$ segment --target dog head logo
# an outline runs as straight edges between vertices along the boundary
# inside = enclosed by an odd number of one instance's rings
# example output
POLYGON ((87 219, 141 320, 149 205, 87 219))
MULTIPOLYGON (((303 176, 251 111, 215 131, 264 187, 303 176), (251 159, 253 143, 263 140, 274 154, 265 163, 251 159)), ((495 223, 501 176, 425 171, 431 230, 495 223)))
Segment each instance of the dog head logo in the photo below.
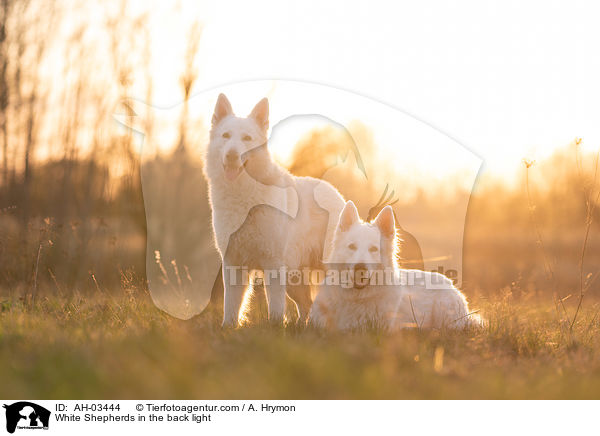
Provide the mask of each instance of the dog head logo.
MULTIPOLYGON (((327 162, 315 176, 327 183, 314 185, 314 202, 330 213, 324 250, 329 247, 341 210, 328 210, 332 184, 347 199, 354 199, 360 217, 370 221, 387 205, 392 204, 398 233, 403 242, 400 255, 405 261, 405 266, 445 273, 460 286, 462 278, 462 248, 467 206, 482 160, 446 135, 405 113, 371 99, 325 86, 291 81, 254 81, 234 84, 193 96, 186 104, 186 111, 195 126, 168 161, 162 158, 158 144, 177 143, 177 133, 164 140, 146 127, 154 119, 152 131, 168 131, 161 122, 170 120, 171 129, 177 130, 177 119, 185 105, 161 109, 133 100, 128 101, 126 113, 114 117, 133 133, 141 147, 141 176, 147 227, 146 273, 151 296, 158 307, 176 317, 187 319, 203 311, 210 299, 212 289, 221 267, 220 251, 225 253, 231 236, 238 230, 253 207, 251 195, 238 197, 235 204, 237 220, 213 223, 207 181, 203 174, 213 171, 224 181, 223 189, 248 181, 244 186, 269 193, 270 205, 293 219, 302 206, 293 187, 280 185, 267 173, 261 172, 261 160, 269 158, 278 150, 291 148, 302 136, 315 129, 296 121, 303 117, 321 117, 349 137, 349 146, 332 154, 336 162, 327 162), (462 188, 457 194, 447 191, 459 179, 462 188), (219 229, 220 240, 214 240, 213 225, 229 227, 219 229), (423 198, 424 191, 437 193, 435 198, 423 198), (444 201, 445 196, 454 196, 450 208, 444 201), (194 150, 202 150, 195 161, 190 156, 194 150), (367 128, 359 129, 352 123, 357 120, 367 128), (238 113, 248 116, 239 119, 238 113)), ((321 152, 330 150, 327 145, 313 153, 307 150, 301 156, 306 161, 322 159, 321 152)))
POLYGON ((6 429, 10 434, 14 433, 16 429, 48 429, 51 412, 43 407, 31 402, 22 401, 8 405, 4 405, 6 417, 6 429))

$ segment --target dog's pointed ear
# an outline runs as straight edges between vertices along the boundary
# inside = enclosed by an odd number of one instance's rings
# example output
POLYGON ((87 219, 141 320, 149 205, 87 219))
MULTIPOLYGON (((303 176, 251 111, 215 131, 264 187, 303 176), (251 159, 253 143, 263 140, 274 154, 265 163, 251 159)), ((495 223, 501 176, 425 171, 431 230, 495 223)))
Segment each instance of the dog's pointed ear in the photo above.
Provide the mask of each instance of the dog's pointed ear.
POLYGON ((379 229, 381 233, 384 237, 390 238, 395 235, 395 220, 393 211, 392 207, 388 205, 382 209, 375 219, 374 223, 379 229))
POLYGON ((268 129, 269 123, 269 103, 267 98, 262 98, 256 105, 253 109, 249 116, 249 117, 254 119, 261 128, 265 131, 268 129))
POLYGON ((352 201, 348 201, 345 206, 340 215, 338 227, 340 231, 344 232, 350 229, 353 225, 359 221, 359 217, 358 212, 356 207, 352 201))
POLYGON ((229 115, 233 115, 232 107, 229 101, 225 95, 221 93, 218 97, 217 102, 215 106, 214 113, 212 119, 212 126, 214 127, 224 118, 229 115))

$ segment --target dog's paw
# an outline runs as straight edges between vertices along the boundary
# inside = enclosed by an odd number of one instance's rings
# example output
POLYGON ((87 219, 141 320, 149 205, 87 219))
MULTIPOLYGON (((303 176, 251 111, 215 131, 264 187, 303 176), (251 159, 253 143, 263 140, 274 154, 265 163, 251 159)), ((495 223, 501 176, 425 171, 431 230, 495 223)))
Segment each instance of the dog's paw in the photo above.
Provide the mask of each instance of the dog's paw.
POLYGON ((238 327, 238 322, 236 321, 223 321, 221 328, 225 330, 230 330, 234 329, 238 327))

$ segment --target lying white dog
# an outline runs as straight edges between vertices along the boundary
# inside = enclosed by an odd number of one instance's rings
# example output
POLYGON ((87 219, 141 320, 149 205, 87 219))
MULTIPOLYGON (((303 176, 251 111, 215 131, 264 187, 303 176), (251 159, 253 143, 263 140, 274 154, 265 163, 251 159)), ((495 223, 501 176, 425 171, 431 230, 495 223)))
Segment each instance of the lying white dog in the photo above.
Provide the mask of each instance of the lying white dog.
POLYGON ((432 328, 463 328, 469 325, 480 325, 482 321, 479 316, 470 313, 466 299, 447 277, 435 272, 401 269, 397 267, 396 255, 397 239, 393 212, 390 206, 385 207, 371 224, 360 221, 355 205, 349 200, 340 215, 328 264, 329 270, 311 309, 310 321, 314 326, 345 330, 371 326, 391 330, 407 327, 432 328))

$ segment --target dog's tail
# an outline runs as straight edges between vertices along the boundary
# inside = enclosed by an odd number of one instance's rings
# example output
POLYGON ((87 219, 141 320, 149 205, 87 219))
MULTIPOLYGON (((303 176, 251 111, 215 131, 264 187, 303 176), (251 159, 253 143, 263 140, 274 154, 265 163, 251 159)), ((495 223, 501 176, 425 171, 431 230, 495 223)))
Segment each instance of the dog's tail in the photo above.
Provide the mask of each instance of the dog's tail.
POLYGON ((478 310, 468 313, 454 322, 455 326, 459 328, 482 328, 487 325, 487 321, 479 314, 479 310, 478 310))

